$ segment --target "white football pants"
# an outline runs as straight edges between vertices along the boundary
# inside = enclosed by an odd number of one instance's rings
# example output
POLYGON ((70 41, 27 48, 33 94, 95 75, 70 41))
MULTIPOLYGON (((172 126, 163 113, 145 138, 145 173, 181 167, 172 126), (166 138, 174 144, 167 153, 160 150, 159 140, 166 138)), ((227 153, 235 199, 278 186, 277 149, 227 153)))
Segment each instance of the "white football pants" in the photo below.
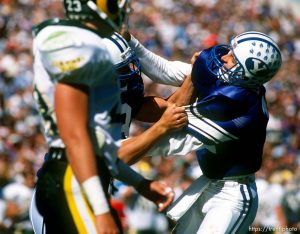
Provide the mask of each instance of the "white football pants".
POLYGON ((256 185, 254 180, 247 183, 243 182, 228 180, 210 180, 207 186, 196 201, 191 207, 178 221, 173 233, 180 234, 236 234, 234 233, 242 234, 247 232, 254 219, 255 218, 258 206, 258 201, 256 185))

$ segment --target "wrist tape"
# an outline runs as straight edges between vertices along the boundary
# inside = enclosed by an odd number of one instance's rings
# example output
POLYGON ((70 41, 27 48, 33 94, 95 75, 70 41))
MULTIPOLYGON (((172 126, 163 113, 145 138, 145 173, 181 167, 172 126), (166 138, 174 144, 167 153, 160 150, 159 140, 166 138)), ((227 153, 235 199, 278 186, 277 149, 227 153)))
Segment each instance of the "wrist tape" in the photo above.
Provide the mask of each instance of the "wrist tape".
POLYGON ((88 179, 84 181, 81 185, 83 192, 87 200, 93 211, 94 215, 100 215, 109 212, 110 210, 105 194, 103 190, 101 182, 99 176, 93 176, 88 179))

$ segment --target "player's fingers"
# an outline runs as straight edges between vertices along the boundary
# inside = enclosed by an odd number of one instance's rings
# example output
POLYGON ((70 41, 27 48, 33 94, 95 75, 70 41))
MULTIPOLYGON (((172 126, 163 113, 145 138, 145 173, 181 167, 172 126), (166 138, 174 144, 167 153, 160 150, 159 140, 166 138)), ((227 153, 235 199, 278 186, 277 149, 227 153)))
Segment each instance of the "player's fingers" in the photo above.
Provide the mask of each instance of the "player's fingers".
POLYGON ((187 119, 187 114, 185 113, 181 113, 177 114, 177 119, 187 119))
POLYGON ((166 183, 162 181, 155 181, 151 183, 151 190, 156 193, 162 196, 165 196, 167 193, 166 194, 167 188, 168 187, 166 183))
POLYGON ((173 108, 173 112, 176 113, 185 113, 185 108, 183 107, 178 107, 174 106, 173 108))
POLYGON ((195 64, 194 63, 199 55, 200 55, 201 51, 197 52, 195 52, 192 57, 191 60, 191 64, 195 64))
POLYGON ((176 124, 177 125, 173 128, 176 129, 180 129, 186 126, 188 124, 185 122, 180 123, 176 124))
POLYGON ((172 192, 174 191, 170 192, 167 196, 166 200, 163 202, 158 203, 158 211, 161 212, 165 210, 173 201, 175 196, 174 192, 172 192))
POLYGON ((166 195, 165 196, 173 192, 173 189, 170 187, 164 187, 162 190, 162 195, 166 195))
POLYGON ((181 117, 176 120, 176 124, 179 125, 183 125, 187 124, 188 120, 187 116, 183 116, 181 117))
POLYGON ((172 188, 168 186, 166 182, 162 181, 157 181, 152 185, 156 185, 151 188, 161 195, 166 196, 171 193, 174 192, 172 188))
POLYGON ((179 120, 187 118, 187 114, 185 113, 177 113, 173 115, 173 117, 175 120, 179 120))

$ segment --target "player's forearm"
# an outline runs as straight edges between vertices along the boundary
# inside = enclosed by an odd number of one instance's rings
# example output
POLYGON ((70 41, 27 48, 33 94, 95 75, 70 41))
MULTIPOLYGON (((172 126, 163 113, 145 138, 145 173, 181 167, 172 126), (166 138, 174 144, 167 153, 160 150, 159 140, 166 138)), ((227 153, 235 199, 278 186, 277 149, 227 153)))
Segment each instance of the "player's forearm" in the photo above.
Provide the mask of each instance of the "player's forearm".
POLYGON ((154 144, 158 139, 166 133, 167 129, 163 128, 164 127, 156 126, 159 124, 157 123, 150 128, 143 132, 141 135, 130 138, 123 141, 122 142, 120 149, 118 154, 120 159, 129 164, 133 164, 146 154, 146 153, 154 144))
POLYGON ((152 80, 157 83, 165 84, 175 86, 177 87, 181 85, 184 80, 185 76, 190 73, 192 68, 191 64, 186 63, 178 61, 169 61, 155 54, 147 49, 141 44, 140 44, 138 40, 131 36, 131 40, 129 42, 130 46, 134 49, 141 63, 143 68, 143 72, 152 80))
POLYGON ((119 180, 128 185, 132 186, 137 189, 138 187, 145 179, 143 176, 135 171, 128 165, 122 160, 118 160, 116 164, 119 173, 118 174, 115 178, 119 180))
POLYGON ((73 133, 71 140, 65 141, 67 146, 66 148, 68 160, 75 175, 79 183, 81 183, 89 178, 98 174, 96 165, 96 157, 93 150, 92 146, 88 137, 85 133, 81 132, 80 136, 75 136, 73 133))
POLYGON ((148 96, 149 97, 144 97, 143 104, 140 109, 140 110, 133 119, 138 120, 144 122, 152 123, 158 121, 166 109, 168 105, 168 102, 160 97, 148 96))
POLYGON ((57 84, 55 95, 55 111, 60 135, 66 147, 68 160, 78 181, 81 182, 92 176, 97 174, 94 154, 87 127, 88 112, 88 95, 79 89, 65 84, 57 84))
POLYGON ((145 131, 140 135, 129 139, 123 142, 120 149, 119 154, 119 158, 124 158, 125 162, 132 164, 142 157, 155 143, 157 141, 164 135, 171 131, 184 127, 187 123, 187 115, 184 107, 178 107, 174 104, 168 106, 159 120, 150 128, 145 131))
POLYGON ((88 116, 88 94, 79 87, 75 87, 64 84, 57 84, 55 94, 55 110, 59 132, 62 139, 66 147, 68 161, 75 176, 80 185, 85 196, 93 211, 95 216, 102 215, 110 211, 107 199, 106 200, 105 192, 102 187, 102 185, 99 175, 98 177, 96 158, 87 128, 88 116))
POLYGON ((190 74, 185 80, 181 87, 179 87, 168 99, 167 98, 168 102, 176 104, 178 106, 182 106, 190 104, 195 100, 195 91, 191 78, 190 74))

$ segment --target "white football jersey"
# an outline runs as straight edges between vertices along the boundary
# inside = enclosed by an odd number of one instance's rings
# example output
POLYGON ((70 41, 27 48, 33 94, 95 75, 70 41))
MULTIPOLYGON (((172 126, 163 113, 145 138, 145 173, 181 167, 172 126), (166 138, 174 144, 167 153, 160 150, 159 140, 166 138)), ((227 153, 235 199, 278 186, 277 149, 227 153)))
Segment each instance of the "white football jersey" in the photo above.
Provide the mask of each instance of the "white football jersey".
POLYGON ((157 156, 162 156, 166 157, 171 156, 184 156, 193 151, 195 151, 205 146, 204 145, 201 141, 191 134, 184 130, 178 130, 180 131, 175 131, 171 132, 166 135, 162 136, 149 150, 146 154, 148 156, 156 157, 157 156))
POLYGON ((38 26, 35 30, 35 36, 33 45, 35 78, 34 83, 35 89, 34 96, 38 104, 39 110, 43 120, 45 136, 49 147, 65 147, 59 136, 54 110, 54 91, 56 82, 60 82, 85 85, 89 91, 89 128, 96 154, 102 155, 106 152, 110 152, 116 155, 119 143, 122 122, 120 112, 121 105, 120 100, 120 90, 119 83, 112 64, 110 55, 107 51, 100 35, 79 23, 68 20, 49 20, 38 26))

